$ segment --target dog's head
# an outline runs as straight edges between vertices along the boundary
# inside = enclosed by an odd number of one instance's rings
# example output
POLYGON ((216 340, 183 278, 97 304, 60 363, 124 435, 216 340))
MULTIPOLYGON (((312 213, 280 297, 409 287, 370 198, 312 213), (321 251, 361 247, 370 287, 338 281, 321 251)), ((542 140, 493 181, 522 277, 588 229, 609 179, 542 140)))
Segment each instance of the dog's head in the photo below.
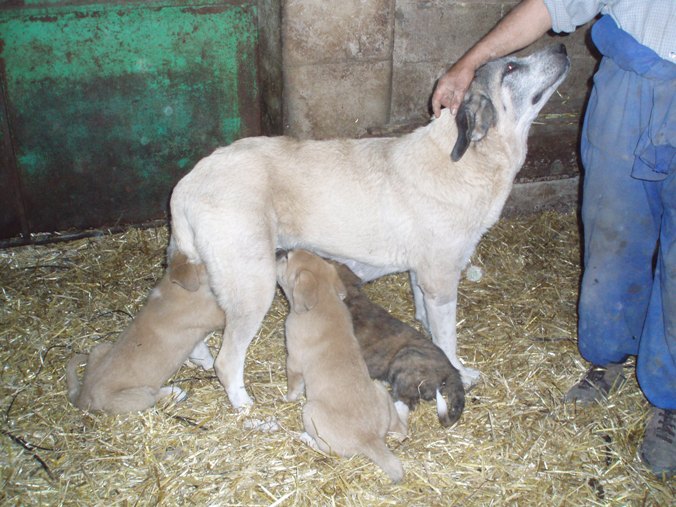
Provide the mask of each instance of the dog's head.
POLYGON ((277 279, 291 305, 292 310, 297 313, 304 313, 315 307, 319 299, 319 289, 325 285, 335 292, 341 300, 345 298, 346 289, 333 266, 319 257, 304 250, 295 250, 288 252, 278 252, 277 257, 277 279))
POLYGON ((458 136, 450 157, 455 161, 460 160, 469 147, 471 142, 478 142, 486 136, 490 128, 503 126, 514 131, 516 135, 525 138, 532 122, 549 98, 566 76, 570 67, 570 62, 564 45, 558 43, 526 57, 505 57, 489 62, 478 69, 474 79, 456 115, 458 136))

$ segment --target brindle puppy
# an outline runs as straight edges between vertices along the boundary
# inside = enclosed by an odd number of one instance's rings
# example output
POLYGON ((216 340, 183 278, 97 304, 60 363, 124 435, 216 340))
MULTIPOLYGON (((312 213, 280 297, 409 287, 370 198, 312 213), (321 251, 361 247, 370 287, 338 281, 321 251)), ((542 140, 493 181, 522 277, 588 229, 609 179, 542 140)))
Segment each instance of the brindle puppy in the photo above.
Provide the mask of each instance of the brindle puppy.
POLYGON ((359 343, 371 377, 391 383, 393 400, 404 402, 410 410, 414 410, 420 400, 436 400, 438 417, 441 424, 446 427, 451 426, 459 419, 464 408, 465 394, 460 375, 441 349, 414 328, 393 317, 383 308, 374 303, 362 292, 360 279, 344 265, 334 263, 339 275, 347 290, 347 295, 344 301, 351 313, 356 337, 359 343))

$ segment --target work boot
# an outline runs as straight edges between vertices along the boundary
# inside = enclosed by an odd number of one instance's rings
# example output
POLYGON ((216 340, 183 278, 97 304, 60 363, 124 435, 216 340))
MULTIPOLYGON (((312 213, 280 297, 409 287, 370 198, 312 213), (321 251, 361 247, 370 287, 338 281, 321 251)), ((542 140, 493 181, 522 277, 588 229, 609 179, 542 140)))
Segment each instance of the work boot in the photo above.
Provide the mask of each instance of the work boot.
POLYGON ((583 405, 606 400, 610 392, 620 388, 627 381, 623 373, 623 368, 622 364, 611 364, 606 367, 593 365, 582 380, 576 384, 568 391, 564 397, 564 402, 576 402, 583 405))
POLYGON ((673 476, 676 471, 676 410, 672 410, 653 408, 653 415, 647 424, 642 444, 641 443, 640 454, 642 460, 651 470, 656 475, 665 475, 669 477, 673 476))

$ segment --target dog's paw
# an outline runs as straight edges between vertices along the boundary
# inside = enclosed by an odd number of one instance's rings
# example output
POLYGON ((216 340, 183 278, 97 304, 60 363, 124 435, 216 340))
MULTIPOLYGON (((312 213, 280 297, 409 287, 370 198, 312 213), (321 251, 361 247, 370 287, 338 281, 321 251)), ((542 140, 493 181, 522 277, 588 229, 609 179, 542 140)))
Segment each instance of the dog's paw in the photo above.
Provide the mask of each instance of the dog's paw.
POLYGON ((393 423, 391 422, 388 434, 396 441, 400 443, 407 439, 408 433, 408 419, 410 411, 409 407, 405 403, 398 399, 394 404, 398 420, 393 423))
POLYGON ((463 367, 459 371, 461 378, 461 380, 466 392, 473 388, 477 384, 481 377, 480 371, 471 368, 463 367))
POLYGON ((199 366, 206 370, 212 369, 214 365, 214 360, 210 350, 208 346, 205 342, 201 341, 195 347, 189 356, 188 361, 194 365, 199 366))
POLYGON ((239 411, 243 411, 253 406, 254 402, 243 387, 227 391, 228 397, 233 407, 234 408, 239 411))

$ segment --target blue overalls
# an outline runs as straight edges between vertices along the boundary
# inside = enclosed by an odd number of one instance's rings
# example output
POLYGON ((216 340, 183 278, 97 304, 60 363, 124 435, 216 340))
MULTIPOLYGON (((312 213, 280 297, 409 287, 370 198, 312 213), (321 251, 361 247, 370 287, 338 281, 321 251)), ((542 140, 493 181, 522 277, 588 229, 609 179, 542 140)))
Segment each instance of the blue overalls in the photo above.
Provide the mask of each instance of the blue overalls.
POLYGON ((628 355, 637 355, 637 379, 642 390, 651 404, 664 409, 676 409, 676 64, 663 59, 619 28, 611 17, 605 15, 592 27, 592 39, 603 56, 589 101, 581 139, 581 154, 585 171, 584 178, 582 216, 584 231, 584 268, 579 305, 579 349, 584 358, 596 365, 624 362, 628 355))

